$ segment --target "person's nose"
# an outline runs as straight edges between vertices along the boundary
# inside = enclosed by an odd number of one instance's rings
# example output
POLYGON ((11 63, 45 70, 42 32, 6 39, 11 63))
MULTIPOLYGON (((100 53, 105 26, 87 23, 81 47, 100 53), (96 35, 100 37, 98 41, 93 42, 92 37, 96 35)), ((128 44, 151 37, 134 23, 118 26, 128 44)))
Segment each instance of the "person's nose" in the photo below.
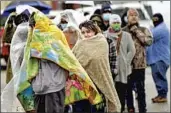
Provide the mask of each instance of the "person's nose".
POLYGON ((86 38, 88 35, 88 33, 85 32, 84 35, 86 38))

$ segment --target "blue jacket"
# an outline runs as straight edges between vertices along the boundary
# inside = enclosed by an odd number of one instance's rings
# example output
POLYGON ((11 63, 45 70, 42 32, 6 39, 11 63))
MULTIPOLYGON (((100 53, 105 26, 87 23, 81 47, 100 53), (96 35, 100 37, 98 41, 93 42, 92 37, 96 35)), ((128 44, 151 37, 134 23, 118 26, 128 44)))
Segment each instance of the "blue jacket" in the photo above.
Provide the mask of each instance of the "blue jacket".
POLYGON ((151 46, 147 47, 147 64, 150 65, 155 63, 161 60, 165 62, 168 65, 170 65, 170 33, 165 23, 162 23, 160 24, 151 30, 153 35, 153 44, 151 46))

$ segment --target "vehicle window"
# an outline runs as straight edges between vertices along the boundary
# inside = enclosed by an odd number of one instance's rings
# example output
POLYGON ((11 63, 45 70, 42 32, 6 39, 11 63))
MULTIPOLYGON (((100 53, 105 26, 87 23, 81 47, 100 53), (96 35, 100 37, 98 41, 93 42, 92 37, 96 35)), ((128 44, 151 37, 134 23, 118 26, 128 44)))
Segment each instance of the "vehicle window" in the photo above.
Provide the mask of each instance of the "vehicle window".
POLYGON ((153 15, 152 6, 146 5, 144 5, 146 10, 147 10, 147 11, 149 15, 151 19, 153 15))
POLYGON ((95 1, 94 2, 95 5, 102 4, 111 4, 111 1, 97 1, 99 0, 95 1))
MULTIPOLYGON (((122 9, 120 8, 116 9, 112 9, 112 13, 115 14, 117 14, 121 16, 124 10, 122 7, 122 9)), ((141 20, 145 20, 146 19, 144 14, 141 9, 137 9, 137 10, 139 13, 139 15, 141 20)))

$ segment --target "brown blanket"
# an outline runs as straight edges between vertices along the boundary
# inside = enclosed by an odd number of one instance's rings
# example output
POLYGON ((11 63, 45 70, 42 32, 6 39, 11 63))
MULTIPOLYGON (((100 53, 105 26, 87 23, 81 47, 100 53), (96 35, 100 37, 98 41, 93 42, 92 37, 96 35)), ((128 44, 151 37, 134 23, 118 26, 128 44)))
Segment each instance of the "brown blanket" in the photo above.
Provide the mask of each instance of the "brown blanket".
POLYGON ((79 40, 76 44, 73 49, 73 53, 74 53, 76 57, 79 61, 88 74, 92 80, 104 95, 106 99, 107 108, 107 112, 120 112, 121 105, 120 104, 117 93, 115 89, 112 77, 110 70, 109 60, 108 56, 109 52, 108 44, 105 38, 102 34, 101 35, 100 33, 95 36, 89 39, 87 39, 79 40))

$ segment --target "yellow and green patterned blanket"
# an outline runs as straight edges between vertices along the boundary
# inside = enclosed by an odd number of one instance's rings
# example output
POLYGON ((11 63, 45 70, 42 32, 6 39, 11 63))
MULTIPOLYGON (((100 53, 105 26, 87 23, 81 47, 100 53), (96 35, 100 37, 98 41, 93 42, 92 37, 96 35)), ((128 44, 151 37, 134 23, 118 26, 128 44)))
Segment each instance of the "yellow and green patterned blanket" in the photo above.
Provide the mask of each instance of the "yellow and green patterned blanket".
POLYGON ((82 67, 79 62, 75 57, 70 49, 68 45, 65 37, 61 30, 60 30, 55 26, 57 25, 52 24, 51 20, 42 13, 38 12, 36 12, 33 18, 34 18, 35 22, 35 27, 29 30, 27 41, 24 53, 24 59, 20 69, 20 79, 18 83, 17 96, 26 112, 27 111, 34 110, 34 93, 31 86, 31 80, 37 75, 39 68, 38 61, 39 59, 43 59, 48 60, 55 63, 68 71, 69 73, 65 89, 66 89, 66 93, 65 104, 70 104, 76 101, 78 101, 84 99, 88 99, 92 104, 96 104, 102 101, 102 99, 95 86, 86 72, 82 67))

